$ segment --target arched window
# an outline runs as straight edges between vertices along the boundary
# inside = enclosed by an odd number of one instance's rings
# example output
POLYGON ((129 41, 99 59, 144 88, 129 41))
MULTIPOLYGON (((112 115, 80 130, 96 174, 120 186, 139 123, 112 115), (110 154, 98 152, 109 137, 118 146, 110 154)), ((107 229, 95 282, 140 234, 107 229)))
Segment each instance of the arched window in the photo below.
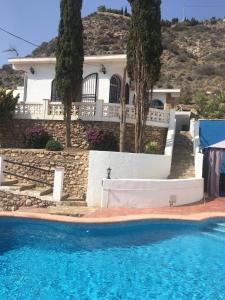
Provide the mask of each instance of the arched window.
POLYGON ((60 100, 59 94, 58 94, 56 86, 56 81, 55 78, 52 82, 51 95, 51 101, 54 102, 59 102, 60 100))
POLYGON ((97 93, 98 77, 98 73, 94 73, 87 76, 83 79, 82 92, 82 102, 96 102, 97 98, 97 93))
POLYGON ((164 104, 161 100, 157 99, 153 99, 155 100, 150 101, 150 108, 160 109, 163 110, 164 108, 164 104))
POLYGON ((110 87, 109 102, 112 103, 119 103, 119 99, 121 94, 121 80, 117 75, 113 75, 111 78, 110 83, 110 87))

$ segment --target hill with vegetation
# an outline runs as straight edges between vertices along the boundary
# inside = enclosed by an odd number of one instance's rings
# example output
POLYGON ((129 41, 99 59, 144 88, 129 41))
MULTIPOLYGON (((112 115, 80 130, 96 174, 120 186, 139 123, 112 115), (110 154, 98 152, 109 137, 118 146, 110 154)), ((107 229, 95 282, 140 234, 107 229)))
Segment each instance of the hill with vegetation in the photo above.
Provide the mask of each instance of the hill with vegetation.
MULTIPOLYGON (((211 20, 200 22, 194 19, 178 22, 178 18, 171 21, 162 21, 162 31, 164 51, 162 57, 162 67, 161 78, 158 84, 158 88, 181 88, 183 96, 186 102, 198 91, 201 90, 213 92, 224 87, 225 61, 224 62, 225 52, 225 21, 212 18, 211 20)), ((120 10, 116 11, 109 11, 103 7, 99 11, 88 16, 83 19, 84 31, 84 41, 85 55, 94 55, 119 54, 126 53, 126 46, 130 19, 128 13, 120 10)), ((56 43, 56 38, 49 42, 45 42, 39 47, 32 52, 31 57, 43 57, 54 56, 56 43)), ((0 70, 0 84, 7 85, 7 87, 15 87, 20 81, 20 73, 13 72, 5 73, 0 70)))

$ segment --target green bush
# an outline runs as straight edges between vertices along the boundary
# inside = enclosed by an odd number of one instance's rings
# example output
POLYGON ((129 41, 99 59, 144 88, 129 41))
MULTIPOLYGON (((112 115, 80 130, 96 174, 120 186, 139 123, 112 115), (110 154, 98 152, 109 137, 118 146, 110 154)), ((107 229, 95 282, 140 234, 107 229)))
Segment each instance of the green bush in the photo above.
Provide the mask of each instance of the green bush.
POLYGON ((58 141, 54 139, 50 139, 47 143, 46 146, 46 150, 51 151, 60 151, 62 150, 62 146, 61 145, 59 141, 58 143, 58 141))
POLYGON ((107 151, 118 151, 119 147, 118 139, 117 138, 112 131, 105 131, 88 128, 86 132, 86 136, 89 144, 89 148, 92 150, 107 151))
POLYGON ((158 143, 156 142, 148 142, 145 146, 145 153, 148 154, 156 154, 157 152, 157 147, 158 143))
POLYGON ((213 95, 207 95, 203 92, 199 92, 196 96, 196 107, 198 114, 202 117, 206 118, 221 119, 225 118, 225 92, 221 91, 219 91, 213 95))
POLYGON ((49 134, 42 128, 40 127, 35 127, 33 128, 27 128, 24 133, 25 146, 28 148, 38 149, 42 149, 45 148, 46 144, 50 138, 49 134))
POLYGON ((6 119, 11 118, 15 110, 15 108, 19 98, 19 96, 18 94, 15 98, 13 95, 13 91, 11 91, 7 92, 7 90, 3 88, 0 88, 0 119, 6 119))

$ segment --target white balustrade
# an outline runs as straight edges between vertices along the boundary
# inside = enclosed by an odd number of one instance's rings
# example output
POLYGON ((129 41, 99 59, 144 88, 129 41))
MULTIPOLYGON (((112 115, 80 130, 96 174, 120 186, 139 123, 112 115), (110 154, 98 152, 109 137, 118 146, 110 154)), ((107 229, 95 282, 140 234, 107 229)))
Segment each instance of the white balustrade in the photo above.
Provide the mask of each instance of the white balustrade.
POLYGON ((43 107, 42 103, 27 103, 21 102, 17 104, 15 111, 15 117, 17 118, 34 119, 38 119, 42 117, 43 107))
MULTIPOLYGON (((120 104, 104 103, 103 99, 96 102, 81 102, 73 103, 72 106, 71 116, 72 120, 80 119, 86 121, 91 121, 120 122, 120 104)), ((60 102, 51 102, 48 100, 43 100, 43 103, 27 103, 21 102, 17 104, 15 112, 14 117, 18 119, 33 119, 56 120, 63 120, 64 116, 64 105, 60 102)), ((165 110, 154 109, 150 108, 149 113, 147 117, 147 125, 157 126, 164 127, 168 127, 170 119, 170 112, 165 110)), ((133 105, 126 105, 126 117, 127 123, 135 123, 135 109, 133 105)))

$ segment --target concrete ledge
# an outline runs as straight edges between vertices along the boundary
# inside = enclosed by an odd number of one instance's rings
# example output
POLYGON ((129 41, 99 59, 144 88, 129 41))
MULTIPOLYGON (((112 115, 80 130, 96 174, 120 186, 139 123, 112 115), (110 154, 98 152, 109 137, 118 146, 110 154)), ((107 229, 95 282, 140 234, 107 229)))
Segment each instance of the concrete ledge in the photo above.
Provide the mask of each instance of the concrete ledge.
POLYGON ((8 217, 9 218, 15 218, 32 219, 49 221, 56 222, 68 223, 81 224, 108 224, 132 222, 139 221, 161 220, 180 221, 203 221, 208 219, 217 218, 225 218, 225 212, 218 212, 196 213, 192 214, 187 216, 188 215, 158 214, 135 215, 123 216, 114 217, 100 218, 79 218, 63 216, 51 215, 47 214, 20 212, 0 212, 0 218, 8 217))

